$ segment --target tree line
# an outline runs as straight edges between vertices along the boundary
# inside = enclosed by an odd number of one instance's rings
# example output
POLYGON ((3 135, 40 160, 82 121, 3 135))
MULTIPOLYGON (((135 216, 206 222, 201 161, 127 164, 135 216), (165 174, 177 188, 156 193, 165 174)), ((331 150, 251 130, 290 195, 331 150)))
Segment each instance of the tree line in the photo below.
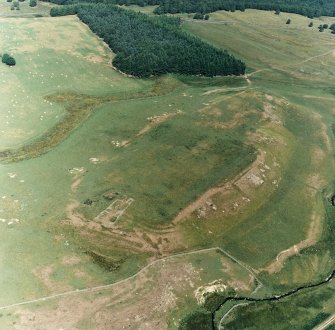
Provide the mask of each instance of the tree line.
POLYGON ((153 11, 157 14, 174 13, 192 13, 197 12, 205 14, 219 10, 234 11, 238 10, 243 11, 246 9, 252 9, 276 11, 280 11, 299 14, 310 17, 310 18, 322 16, 335 16, 335 0, 278 0, 274 1, 264 0, 205 0, 207 1, 199 0, 162 0, 160 5, 153 11))
POLYGON ((239 75, 245 73, 245 64, 223 50, 208 44, 182 31, 180 27, 180 19, 163 16, 151 17, 147 15, 123 9, 112 5, 100 4, 89 4, 85 3, 52 8, 50 16, 60 16, 72 14, 77 14, 81 21, 88 25, 90 29, 105 41, 116 55, 113 61, 113 65, 120 70, 128 74, 140 77, 147 77, 170 73, 211 76, 226 75, 239 75))
POLYGON ((275 1, 265 0, 184 0, 48 0, 58 4, 72 4, 78 2, 101 3, 109 4, 128 5, 136 4, 140 6, 153 5, 159 5, 154 11, 156 14, 179 13, 199 13, 204 14, 213 12, 219 10, 234 11, 238 10, 243 11, 246 9, 254 9, 275 11, 280 12, 280 11, 299 14, 312 18, 322 16, 335 16, 335 0, 277 0, 275 1))
POLYGON ((91 3, 98 4, 96 3, 104 4, 109 5, 107 4, 122 5, 127 5, 125 6, 134 5, 138 5, 144 7, 144 6, 155 5, 159 5, 163 3, 163 0, 43 0, 41 1, 46 1, 54 3, 60 5, 68 5, 78 3, 91 3))

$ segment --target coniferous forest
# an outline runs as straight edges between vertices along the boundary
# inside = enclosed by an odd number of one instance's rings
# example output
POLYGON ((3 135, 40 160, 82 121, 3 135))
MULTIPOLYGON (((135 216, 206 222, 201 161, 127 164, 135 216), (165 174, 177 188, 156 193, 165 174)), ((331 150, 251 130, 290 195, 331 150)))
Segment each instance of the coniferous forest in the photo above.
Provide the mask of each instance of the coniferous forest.
POLYGON ((75 5, 56 7, 51 10, 51 16, 59 16, 75 14, 95 33, 107 43, 116 55, 113 61, 113 65, 124 73, 140 77, 147 77, 170 73, 211 76, 226 75, 240 75, 245 73, 245 64, 223 50, 214 47, 182 31, 180 27, 180 19, 163 16, 150 17, 144 14, 122 9, 113 5, 99 4, 75 4, 75 5))

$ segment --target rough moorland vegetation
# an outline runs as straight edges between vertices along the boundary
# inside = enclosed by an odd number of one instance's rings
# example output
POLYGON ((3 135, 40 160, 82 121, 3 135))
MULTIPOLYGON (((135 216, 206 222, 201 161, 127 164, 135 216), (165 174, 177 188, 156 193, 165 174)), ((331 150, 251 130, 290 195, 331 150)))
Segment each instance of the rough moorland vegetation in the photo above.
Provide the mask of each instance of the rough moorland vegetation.
POLYGON ((210 76, 227 75, 239 75, 245 73, 245 64, 225 51, 210 45, 180 30, 180 21, 174 18, 162 17, 150 17, 144 14, 125 10, 112 5, 100 4, 78 4, 76 5, 58 7, 51 10, 51 16, 59 16, 73 14, 77 14, 80 19, 89 26, 91 30, 104 40, 116 54, 112 64, 123 72, 134 76, 143 77, 155 76, 167 73, 173 73, 210 76))

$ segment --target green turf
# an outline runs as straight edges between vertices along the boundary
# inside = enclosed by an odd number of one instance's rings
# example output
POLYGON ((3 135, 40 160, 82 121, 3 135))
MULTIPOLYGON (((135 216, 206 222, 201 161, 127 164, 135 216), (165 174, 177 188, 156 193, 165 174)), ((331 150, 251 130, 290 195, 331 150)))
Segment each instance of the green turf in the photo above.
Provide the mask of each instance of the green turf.
MULTIPOLYGON (((64 291, 110 283, 134 274, 154 258, 170 253, 219 246, 244 263, 259 270, 269 265, 280 252, 306 239, 313 216, 319 219, 318 243, 288 259, 277 273, 259 272, 265 287, 258 291, 259 295, 284 292, 299 285, 314 282, 327 276, 334 263, 335 249, 331 242, 333 211, 329 205, 334 169, 332 127, 334 123, 334 73, 333 37, 329 31, 318 33, 316 27, 320 22, 333 23, 331 18, 314 19, 314 29, 307 28, 309 19, 294 15, 248 10, 244 13, 217 12, 211 15, 210 23, 184 22, 183 29, 235 54, 248 64, 249 82, 243 77, 222 77, 212 78, 167 76, 160 79, 141 80, 125 76, 113 70, 108 63, 113 54, 75 17, 53 18, 1 18, 0 52, 9 52, 18 61, 15 67, 0 66, 1 81, 0 148, 3 163, 0 167, 0 219, 0 255, 3 265, 0 285, 2 305, 64 291), (208 189, 225 184, 253 163, 260 151, 265 152, 265 163, 271 166, 261 187, 247 190, 234 186, 230 196, 213 196, 212 200, 219 208, 248 197, 251 202, 233 212, 211 211, 206 218, 197 218, 197 211, 176 225, 171 223, 178 213, 208 189), (112 192, 119 198, 132 198, 133 202, 117 222, 118 235, 104 228, 93 227, 95 217, 112 203, 105 195, 112 192), (67 220, 72 200, 78 200, 79 206, 75 211, 85 217, 84 224, 76 224, 67 220), (166 233, 170 233, 171 250, 161 252, 157 247, 166 233), (84 168, 81 175, 74 174, 73 168, 84 168), (267 136, 268 140, 256 139, 257 134, 267 136), (293 20, 289 27, 285 23, 288 16, 293 20), (267 115, 268 103, 273 114, 267 115)), ((290 321, 293 329, 306 326, 321 320, 320 311, 325 303, 327 313, 334 313, 328 301, 333 289, 323 287, 315 297, 311 291, 305 306, 299 307, 296 320, 294 306, 305 299, 299 296, 277 304, 254 304, 236 309, 226 323, 231 328, 266 326, 271 322, 271 309, 275 310, 274 329, 286 327, 290 321), (290 314, 280 323, 286 309, 290 314)), ((253 287, 244 294, 250 294, 255 284, 246 269, 235 263, 224 268, 217 255, 205 257, 179 257, 181 265, 190 264, 200 273, 198 287, 221 277, 230 288, 234 287, 233 279, 246 283, 248 277, 253 287)), ((177 291, 177 304, 166 311, 166 323, 175 330, 179 320, 196 307, 195 288, 177 291)), ((0 326, 6 328, 18 319, 11 314, 0 319, 0 326)), ((83 318, 80 327, 84 329, 96 326, 93 319, 83 318)), ((141 283, 147 291, 157 279, 141 283)))

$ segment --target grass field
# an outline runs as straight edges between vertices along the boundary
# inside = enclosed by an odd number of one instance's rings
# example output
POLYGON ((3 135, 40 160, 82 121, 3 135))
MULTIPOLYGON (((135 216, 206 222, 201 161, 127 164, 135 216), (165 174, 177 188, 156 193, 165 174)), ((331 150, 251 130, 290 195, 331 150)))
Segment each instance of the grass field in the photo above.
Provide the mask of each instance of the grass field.
POLYGON ((11 5, 12 7, 13 2, 1 1, 0 4, 0 17, 34 17, 49 16, 50 10, 51 9, 53 5, 50 4, 50 3, 38 1, 37 6, 33 7, 29 7, 29 0, 25 0, 25 1, 20 2, 19 7, 20 9, 11 10, 11 5))
MULTIPOLYGON (((65 292, 113 283, 127 278, 149 265, 144 272, 101 292, 80 291, 76 294, 3 309, 0 327, 18 329, 45 328, 104 329, 112 322, 120 328, 177 329, 180 319, 204 302, 198 299, 200 290, 234 290, 235 294, 263 297, 326 278, 334 265, 335 250, 331 241, 333 211, 328 199, 333 192, 333 145, 335 41, 329 31, 317 32, 319 23, 334 23, 332 18, 315 19, 313 29, 307 26, 310 20, 293 14, 280 14, 249 10, 244 13, 213 12, 208 22, 183 21, 183 29, 231 52, 246 62, 249 73, 244 77, 223 77, 211 78, 168 76, 143 80, 125 76, 109 67, 113 53, 75 17, 51 18, 1 18, 0 52, 8 52, 18 60, 15 67, 0 66, 2 110, 0 114, 0 180, 0 254, 2 265, 0 307, 65 292), (214 246, 223 249, 221 254, 213 251, 214 246), (177 253, 182 254, 170 259, 163 259, 177 253), (291 25, 284 24, 289 16, 292 21, 291 25), (197 250, 196 254, 183 253, 197 250)), ((278 311, 278 325, 283 311, 304 300, 304 295, 277 304, 252 304, 235 308, 227 317, 227 306, 215 315, 219 323, 223 316, 226 328, 260 328, 269 323, 269 311, 274 308, 278 311), (265 315, 258 327, 254 322, 260 314, 265 315)), ((329 302, 332 290, 330 285, 307 294, 323 297, 317 306, 301 306, 301 315, 308 310, 306 324, 298 318, 293 325, 298 327, 325 318, 335 312, 329 302), (318 315, 324 305, 326 315, 318 315)))
MULTIPOLYGON (((2 65, 0 69, 3 85, 1 93, 1 150, 15 150, 46 136, 55 125, 62 120, 66 112, 62 105, 52 102, 44 97, 58 92, 87 93, 102 98, 108 93, 117 95, 149 90, 152 82, 136 81, 125 77, 106 66, 112 55, 109 50, 82 25, 75 17, 56 20, 48 18, 29 19, 23 18, 9 19, 1 18, 1 31, 5 37, 1 39, 1 50, 14 54, 18 64, 12 68, 2 65), (75 35, 77 42, 70 41, 75 35)), ((38 284, 41 280, 36 273, 46 265, 50 271, 56 262, 62 282, 66 277, 75 286, 87 285, 89 282, 97 284, 96 277, 99 273, 104 277, 99 267, 92 265, 89 257, 83 256, 83 265, 87 264, 87 273, 94 271, 96 275, 81 279, 73 280, 70 275, 74 271, 61 265, 62 256, 72 252, 74 248, 69 246, 62 234, 57 238, 50 232, 51 228, 50 221, 54 225, 63 218, 71 184, 71 175, 68 170, 77 164, 75 158, 71 160, 65 155, 56 151, 53 155, 31 161, 1 166, 1 236, 8 239, 2 239, 1 248, 1 257, 4 267, 3 273, 2 303, 20 300, 25 296, 37 296, 48 292, 47 286, 38 284), (35 229, 39 232, 38 237, 34 237, 35 229), (14 274, 23 274, 19 278, 14 274)), ((80 155, 80 151, 75 153, 68 149, 68 154, 80 155)))

